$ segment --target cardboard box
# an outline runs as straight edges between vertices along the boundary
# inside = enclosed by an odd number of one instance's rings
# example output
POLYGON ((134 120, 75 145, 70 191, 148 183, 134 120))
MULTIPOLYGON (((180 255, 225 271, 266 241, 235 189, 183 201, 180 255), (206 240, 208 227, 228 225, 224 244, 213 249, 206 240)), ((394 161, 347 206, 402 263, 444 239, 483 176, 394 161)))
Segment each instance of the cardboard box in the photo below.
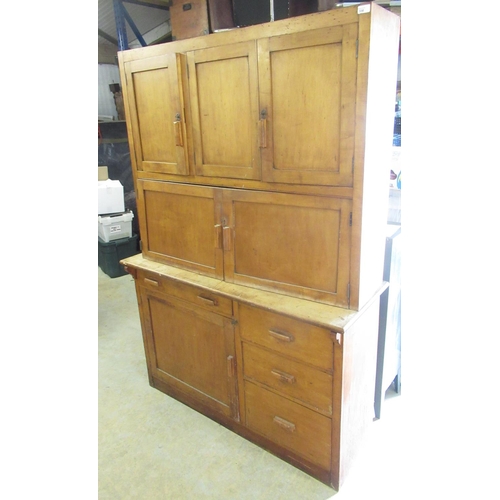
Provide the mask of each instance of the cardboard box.
POLYGON ((122 213, 125 211, 124 196, 124 190, 120 181, 108 179, 104 181, 98 181, 98 215, 122 213))
POLYGON ((98 181, 108 180, 108 167, 106 166, 98 166, 98 181))
POLYGON ((103 216, 98 216, 98 235, 104 242, 108 242, 119 239, 128 238, 132 237, 132 220, 134 216, 133 212, 129 211, 122 214, 103 216))
POLYGON ((190 38, 209 34, 209 22, 207 0, 192 0, 188 1, 180 0, 174 0, 173 4, 170 8, 170 13, 172 29, 172 36, 173 40, 177 40, 190 38))

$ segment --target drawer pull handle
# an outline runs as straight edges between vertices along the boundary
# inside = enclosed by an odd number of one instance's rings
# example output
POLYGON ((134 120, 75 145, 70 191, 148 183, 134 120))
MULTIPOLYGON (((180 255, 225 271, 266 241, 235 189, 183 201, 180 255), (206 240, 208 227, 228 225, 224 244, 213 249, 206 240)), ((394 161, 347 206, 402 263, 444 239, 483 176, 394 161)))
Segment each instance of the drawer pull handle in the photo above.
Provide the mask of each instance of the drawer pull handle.
POLYGON ((273 422, 283 429, 289 432, 294 432, 296 427, 294 426, 296 425, 278 416, 273 417, 273 422))
POLYGON ((159 286, 159 282, 148 278, 144 278, 144 282, 150 285, 158 287, 159 286))
POLYGON ((198 295, 198 299, 199 299, 204 303, 211 306, 217 306, 217 304, 218 304, 216 299, 205 297, 201 295, 198 295))
POLYGON ((295 383, 296 380, 294 376, 281 371, 276 369, 272 369, 274 370, 271 370, 271 374, 276 377, 276 378, 282 382, 286 383, 291 384, 295 383))
POLYGON ((283 342, 293 342, 294 338, 291 334, 279 332, 274 330, 269 330, 269 334, 276 339, 283 342))

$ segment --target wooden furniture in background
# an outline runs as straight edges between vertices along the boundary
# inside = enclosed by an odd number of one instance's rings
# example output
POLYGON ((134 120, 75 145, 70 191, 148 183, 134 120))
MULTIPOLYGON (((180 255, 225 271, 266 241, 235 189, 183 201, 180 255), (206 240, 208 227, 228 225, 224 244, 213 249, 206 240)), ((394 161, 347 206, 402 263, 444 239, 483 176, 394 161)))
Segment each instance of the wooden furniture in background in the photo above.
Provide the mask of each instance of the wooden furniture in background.
POLYGON ((384 292, 383 266, 388 193, 387 172, 391 154, 394 92, 396 84, 399 18, 375 4, 365 4, 118 53, 134 171, 143 254, 123 261, 136 283, 150 383, 337 489, 343 482, 367 426, 373 419, 380 294, 384 292))

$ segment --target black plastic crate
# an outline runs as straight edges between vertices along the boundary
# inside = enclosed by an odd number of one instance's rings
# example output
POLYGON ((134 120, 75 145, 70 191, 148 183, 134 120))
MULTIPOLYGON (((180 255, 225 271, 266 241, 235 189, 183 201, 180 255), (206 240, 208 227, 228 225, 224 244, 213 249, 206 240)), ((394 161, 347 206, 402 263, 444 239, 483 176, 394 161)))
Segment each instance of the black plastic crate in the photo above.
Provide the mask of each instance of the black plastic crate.
POLYGON ((112 278, 122 276, 126 274, 124 267, 120 264, 120 260, 140 253, 138 242, 138 235, 136 234, 129 238, 124 238, 107 242, 98 237, 98 265, 102 271, 112 278))

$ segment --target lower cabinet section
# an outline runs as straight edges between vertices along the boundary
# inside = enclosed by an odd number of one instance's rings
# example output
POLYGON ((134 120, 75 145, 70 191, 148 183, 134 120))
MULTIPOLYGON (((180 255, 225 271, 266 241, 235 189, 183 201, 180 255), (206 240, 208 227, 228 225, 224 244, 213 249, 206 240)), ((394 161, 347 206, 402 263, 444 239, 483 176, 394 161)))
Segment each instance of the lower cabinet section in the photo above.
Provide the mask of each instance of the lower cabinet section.
POLYGON ((378 296, 365 311, 356 312, 303 300, 258 291, 237 285, 221 284, 216 280, 159 263, 151 263, 139 255, 121 261, 135 278, 150 384, 266 449, 338 490, 345 477, 364 430, 373 419, 373 404, 378 326, 378 296), (318 324, 303 318, 323 318, 318 324))

